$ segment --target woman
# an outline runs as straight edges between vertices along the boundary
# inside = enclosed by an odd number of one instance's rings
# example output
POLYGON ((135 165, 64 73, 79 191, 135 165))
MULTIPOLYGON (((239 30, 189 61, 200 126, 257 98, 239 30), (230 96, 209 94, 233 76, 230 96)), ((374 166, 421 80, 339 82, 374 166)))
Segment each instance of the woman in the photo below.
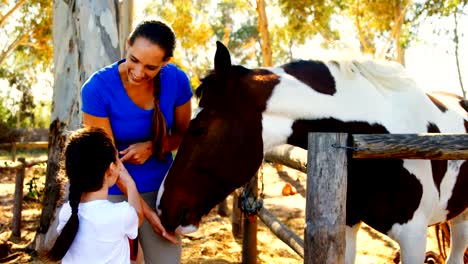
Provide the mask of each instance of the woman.
MULTIPOLYGON (((187 75, 174 65, 168 63, 173 54, 175 46, 175 35, 167 25, 158 21, 151 20, 140 23, 130 35, 127 41, 127 54, 125 58, 96 72, 87 80, 82 89, 82 101, 83 121, 86 126, 97 126, 103 128, 114 140, 126 168, 132 176, 141 196, 145 220, 139 230, 139 241, 142 245, 145 263, 180 263, 181 248, 175 236, 166 233, 154 209, 158 189, 172 162, 171 151, 177 149, 188 126, 191 116, 191 102, 192 92, 187 75)), ((114 185, 109 191, 111 201, 120 201, 126 198, 114 185)))

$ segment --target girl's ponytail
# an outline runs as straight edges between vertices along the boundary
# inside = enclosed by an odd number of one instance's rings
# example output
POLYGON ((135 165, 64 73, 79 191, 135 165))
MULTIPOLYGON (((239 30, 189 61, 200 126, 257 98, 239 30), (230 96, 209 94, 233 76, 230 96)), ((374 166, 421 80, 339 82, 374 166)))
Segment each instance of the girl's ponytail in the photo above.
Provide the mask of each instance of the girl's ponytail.
POLYGON ((58 261, 62 259, 65 255, 69 249, 75 238, 79 227, 78 208, 80 201, 82 191, 75 187, 71 187, 74 185, 70 185, 69 200, 70 205, 71 209, 71 215, 69 219, 65 225, 62 231, 55 242, 51 250, 46 254, 46 258, 52 261, 58 261))

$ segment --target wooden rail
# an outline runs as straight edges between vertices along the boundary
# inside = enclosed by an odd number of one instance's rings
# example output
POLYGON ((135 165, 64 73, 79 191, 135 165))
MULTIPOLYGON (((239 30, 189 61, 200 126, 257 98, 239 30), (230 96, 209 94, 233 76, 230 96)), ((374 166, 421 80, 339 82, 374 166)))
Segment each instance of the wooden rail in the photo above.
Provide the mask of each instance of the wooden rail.
POLYGON ((48 141, 37 141, 35 142, 20 142, 4 143, 0 143, 0 149, 9 148, 11 149, 12 161, 16 161, 16 155, 17 149, 43 149, 47 149, 48 147, 48 141))
POLYGON ((407 159, 420 159, 443 160, 468 160, 468 134, 433 134, 429 133, 427 134, 359 134, 353 135, 354 143, 353 147, 355 147, 353 154, 353 158, 359 159, 380 158, 407 159))

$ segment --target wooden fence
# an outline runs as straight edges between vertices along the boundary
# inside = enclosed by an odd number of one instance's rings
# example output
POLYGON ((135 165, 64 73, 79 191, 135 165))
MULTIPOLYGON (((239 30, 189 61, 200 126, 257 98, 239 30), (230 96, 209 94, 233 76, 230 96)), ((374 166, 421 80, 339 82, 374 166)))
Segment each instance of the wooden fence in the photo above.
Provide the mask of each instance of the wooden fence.
POLYGON ((26 168, 27 168, 43 163, 47 163, 47 157, 37 159, 27 160, 22 157, 18 158, 18 161, 15 161, 16 157, 16 148, 47 148, 47 142, 31 142, 27 143, 12 143, 0 144, 0 147, 7 147, 11 146, 15 151, 12 155, 12 161, 4 161, 0 162, 0 169, 14 170, 16 171, 15 182, 13 217, 12 224, 11 228, 13 237, 21 237, 21 227, 22 209, 24 181, 26 168))
MULTIPOLYGON (((303 172, 307 172, 306 221, 303 241, 286 226, 279 221, 264 208, 260 210, 259 217, 279 238, 304 258, 304 263, 334 263, 344 263, 345 253, 345 232, 347 173, 347 151, 352 151, 352 158, 357 159, 387 158, 408 159, 457 160, 468 160, 468 134, 363 134, 349 135, 345 133, 310 133, 308 151, 299 149, 288 145, 283 145, 265 154, 265 160, 285 165, 303 172), (307 164, 303 159, 307 151, 307 164), (347 142, 352 142, 351 146, 347 146, 347 142), (350 135, 352 140, 348 141, 350 135)), ((243 255, 242 263, 256 263, 256 251, 244 246, 243 251, 251 252, 243 255)), ((249 233, 244 231, 244 239, 251 241, 256 238, 256 233, 249 233)), ((257 245, 253 241, 250 245, 257 245)))

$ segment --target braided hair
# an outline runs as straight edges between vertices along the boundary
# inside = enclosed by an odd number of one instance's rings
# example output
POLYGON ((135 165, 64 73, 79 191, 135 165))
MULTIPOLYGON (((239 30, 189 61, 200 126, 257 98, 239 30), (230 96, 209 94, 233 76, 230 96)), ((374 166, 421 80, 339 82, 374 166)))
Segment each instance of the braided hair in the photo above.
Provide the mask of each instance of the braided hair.
POLYGON ((111 163, 115 163, 117 158, 117 151, 112 140, 103 129, 95 127, 87 127, 76 131, 71 135, 65 148, 64 157, 64 170, 69 182, 69 202, 71 209, 71 216, 65 225, 50 251, 45 254, 48 259, 54 261, 61 260, 67 252, 75 239, 79 226, 78 210, 81 197, 83 193, 98 191, 103 187, 105 174, 111 163))
MULTIPOLYGON (((145 20, 136 26, 133 32, 130 34, 129 41, 130 46, 132 46, 137 38, 141 37, 147 39, 152 43, 159 46, 165 53, 163 60, 166 61, 170 59, 173 55, 176 43, 176 38, 174 33, 170 27, 161 21, 151 20, 145 20)), ((165 160, 163 146, 167 144, 168 132, 165 118, 160 108, 161 80, 161 71, 159 71, 153 80, 154 86, 153 96, 154 100, 154 110, 152 120, 151 132, 153 147, 153 152, 158 159, 165 160)))

